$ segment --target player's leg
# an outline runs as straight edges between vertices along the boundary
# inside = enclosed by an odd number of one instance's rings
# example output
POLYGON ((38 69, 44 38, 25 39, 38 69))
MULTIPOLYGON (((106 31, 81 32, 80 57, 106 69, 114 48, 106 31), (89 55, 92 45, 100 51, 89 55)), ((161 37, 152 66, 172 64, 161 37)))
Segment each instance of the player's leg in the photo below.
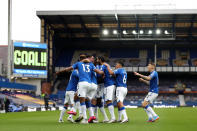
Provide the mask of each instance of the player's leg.
MULTIPOLYGON (((152 114, 145 108, 146 106, 144 108, 144 110, 146 113, 148 117, 147 123, 148 122, 152 122, 153 118, 152 114)), ((145 102, 143 102, 145 106, 146 105, 147 105, 149 104, 145 104, 145 102)))
POLYGON ((77 93, 76 91, 74 98, 75 105, 74 103, 74 105, 77 112, 78 109, 79 115, 80 116, 81 115, 82 117, 82 113, 80 105, 80 99, 77 95, 77 93))
MULTIPOLYGON (((142 106, 147 114, 148 118, 148 121, 146 122, 152 122, 153 121, 153 117, 154 117, 152 112, 150 111, 153 111, 151 107, 149 106, 149 102, 144 100, 142 104, 142 106)), ((154 114, 155 114, 155 113, 154 112, 154 114)))
POLYGON ((74 117, 72 116, 77 114, 76 110, 74 106, 75 102, 74 104, 74 98, 75 92, 74 91, 70 91, 69 94, 69 99, 71 110, 68 112, 66 113, 70 114, 68 118, 67 119, 68 121, 73 122, 74 122, 73 118, 74 117))
POLYGON ((96 119, 98 117, 98 113, 97 102, 97 94, 99 89, 98 87, 95 91, 94 95, 91 101, 91 105, 93 109, 94 115, 95 113, 96 119))
POLYGON ((86 99, 86 106, 89 112, 89 116, 88 123, 93 123, 93 119, 94 120, 97 118, 94 116, 94 112, 92 107, 91 102, 89 99, 86 99))
POLYGON ((76 109, 74 105, 75 105, 74 99, 75 95, 75 92, 74 91, 70 91, 69 94, 69 98, 70 106, 71 108, 69 112, 66 112, 71 115, 76 115, 77 114, 76 109))
POLYGON ((142 106, 147 114, 148 118, 148 121, 146 122, 152 122, 153 117, 151 113, 151 112, 146 109, 148 106, 146 105, 150 105, 149 104, 148 100, 149 102, 150 93, 147 94, 149 95, 147 95, 142 103, 142 106), (146 107, 146 108, 145 109, 145 107, 146 107))
POLYGON ((73 90, 70 95, 70 100, 71 106, 71 110, 73 113, 73 115, 76 115, 77 114, 75 106, 75 100, 74 102, 75 92, 73 90))
POLYGON ((111 86, 109 86, 105 88, 106 90, 105 98, 107 106, 111 116, 111 120, 107 123, 112 123, 116 122, 115 114, 114 113, 114 109, 113 100, 115 92, 115 86, 113 85, 111 86))
POLYGON ((94 116, 94 112, 91 101, 92 101, 92 97, 91 94, 92 90, 90 89, 89 89, 87 94, 88 98, 87 96, 86 100, 85 104, 86 102, 86 108, 87 108, 89 112, 89 116, 92 117, 94 116))
POLYGON ((82 122, 83 124, 87 124, 88 123, 87 120, 86 108, 85 99, 87 94, 88 86, 89 83, 85 82, 79 82, 78 96, 80 99, 80 104, 83 117, 83 121, 82 122))
POLYGON ((99 88, 97 85, 93 98, 92 101, 91 100, 93 110, 96 118, 98 121, 98 112, 97 99, 99 88))
POLYGON ((95 113, 96 120, 92 121, 95 123, 98 123, 99 122, 98 113, 98 99, 101 87, 100 89, 100 86, 97 86, 97 90, 96 91, 93 99, 92 100, 92 106, 94 110, 94 115, 95 113))
POLYGON ((120 109, 121 107, 120 103, 121 105, 120 100, 120 89, 121 88, 117 87, 116 92, 117 103, 118 109, 118 122, 121 122, 122 120, 122 113, 120 109))
POLYGON ((68 104, 65 104, 63 108, 60 113, 59 122, 64 122, 63 119, 63 117, 68 107, 68 104))
POLYGON ((75 104, 75 109, 78 110, 79 114, 79 115, 75 120, 75 122, 79 122, 83 119, 83 115, 81 109, 80 102, 80 98, 76 95, 79 93, 76 93, 74 98, 75 104))
POLYGON ((63 117, 68 107, 68 103, 69 99, 67 91, 65 95, 64 106, 60 113, 59 122, 63 122, 63 117))
POLYGON ((119 117, 118 121, 122 123, 128 122, 128 117, 126 111, 126 110, 123 103, 124 99, 126 96, 127 92, 127 88, 123 87, 118 87, 116 91, 117 103, 119 115, 119 117), (122 121, 122 115, 124 119, 122 121))
POLYGON ((102 98, 102 97, 98 98, 97 99, 97 105, 99 108, 104 118, 103 122, 105 123, 110 121, 109 120, 104 108, 104 102, 102 98))
POLYGON ((82 123, 86 124, 84 123, 88 123, 87 120, 86 107, 85 101, 85 97, 80 97, 80 104, 83 117, 84 118, 82 122, 82 123))
POLYGON ((89 112, 89 115, 90 117, 95 115, 94 114, 91 104, 91 103, 89 99, 90 98, 86 98, 85 102, 86 106, 86 108, 87 108, 89 112))
POLYGON ((144 109, 146 112, 148 116, 149 117, 148 122, 155 121, 159 119, 159 116, 157 115, 149 104, 153 102, 154 100, 158 95, 158 94, 150 92, 149 92, 145 99, 144 100, 142 104, 142 107, 144 107, 144 109))
POLYGON ((103 122, 105 123, 109 121, 108 117, 105 111, 104 104, 104 98, 103 100, 104 93, 104 89, 105 89, 103 84, 99 86, 101 87, 99 89, 98 87, 97 98, 97 105, 99 108, 104 118, 103 122))
POLYGON ((96 93, 97 87, 97 85, 93 83, 92 83, 90 87, 89 88, 87 95, 89 100, 88 103, 89 108, 88 108, 90 113, 90 117, 88 121, 90 123, 92 123, 94 119, 95 121, 96 117, 95 118, 93 108, 91 102, 96 93))
POLYGON ((95 97, 97 93, 98 85, 93 83, 92 84, 92 89, 89 96, 89 99, 91 99, 91 106, 95 116, 96 116, 96 119, 98 117, 98 113, 97 104, 96 97, 95 97))
POLYGON ((98 121, 98 112, 97 99, 94 97, 91 102, 91 106, 93 110, 94 114, 96 118, 96 120, 94 120, 94 123, 97 123, 98 121))

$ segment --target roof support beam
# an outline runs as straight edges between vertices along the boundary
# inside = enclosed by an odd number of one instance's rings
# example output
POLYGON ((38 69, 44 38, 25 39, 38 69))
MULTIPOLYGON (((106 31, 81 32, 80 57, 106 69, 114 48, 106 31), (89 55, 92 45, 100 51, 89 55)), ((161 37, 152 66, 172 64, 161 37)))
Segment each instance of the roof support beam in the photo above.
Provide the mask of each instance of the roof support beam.
POLYGON ((52 37, 54 36, 54 32, 55 32, 55 30, 51 24, 51 21, 45 18, 42 18, 44 20, 44 41, 46 41, 46 29, 47 29, 47 25, 50 27, 48 28, 49 32, 52 35, 52 37), (48 24, 46 25, 46 24, 48 24))
POLYGON ((100 27, 99 34, 100 36, 102 32, 101 33, 103 25, 103 24, 99 16, 97 15, 95 16, 99 24, 99 29, 100 27))
POLYGON ((122 38, 122 31, 120 25, 120 21, 117 13, 116 12, 115 16, 117 23, 118 27, 117 25, 117 33, 118 31, 117 37, 122 38))
POLYGON ((157 14, 154 14, 153 16, 154 22, 154 26, 153 24, 154 29, 153 33, 153 37, 156 37, 156 33, 158 20, 157 19, 157 14))
POLYGON ((176 25, 175 27, 176 19, 176 14, 174 14, 173 17, 172 29, 173 37, 176 38, 176 25))
POLYGON ((71 28, 69 28, 67 22, 65 18, 59 15, 60 16, 58 16, 61 21, 64 25, 64 27, 63 31, 66 33, 68 33, 70 38, 72 38, 74 34, 71 28))
POLYGON ((137 38, 139 38, 139 20, 137 15, 135 13, 134 17, 135 15, 136 22, 136 26, 137 38))
POLYGON ((190 27, 188 31, 188 36, 192 39, 193 38, 192 33, 192 31, 194 23, 195 17, 196 15, 193 14, 191 18, 191 23, 190 27))
POLYGON ((90 39, 91 35, 89 31, 86 27, 82 17, 79 15, 80 22, 81 24, 83 29, 90 39))

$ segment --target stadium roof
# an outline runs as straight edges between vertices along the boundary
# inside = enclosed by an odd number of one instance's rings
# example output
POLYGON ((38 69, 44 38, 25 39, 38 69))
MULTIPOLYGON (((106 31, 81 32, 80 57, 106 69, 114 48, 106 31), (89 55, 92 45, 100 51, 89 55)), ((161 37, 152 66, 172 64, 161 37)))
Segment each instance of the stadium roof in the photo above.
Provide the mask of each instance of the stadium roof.
MULTIPOLYGON (((165 10, 82 10, 74 11, 70 10, 66 11, 37 11, 37 15, 40 19, 44 19, 45 23, 50 26, 57 36, 61 38, 100 38, 102 34, 101 30, 105 29, 112 30, 116 29, 121 32, 121 36, 117 36, 120 38, 127 37, 131 38, 131 35, 122 35, 122 30, 131 30, 129 31, 135 30, 139 31, 140 30, 152 30, 157 29, 166 30, 172 33, 176 39, 183 39, 188 38, 191 40, 197 40, 197 10, 191 9, 184 10, 180 9, 172 10, 174 9, 167 9, 165 10)), ((108 36, 111 37, 118 37, 116 36, 108 36)))
POLYGON ((147 9, 142 10, 138 10, 134 9, 136 10, 73 10, 57 11, 58 10, 54 11, 37 11, 37 15, 39 16, 44 15, 97 15, 114 14, 126 14, 124 15, 129 14, 197 14, 197 9, 171 9, 155 10, 145 10, 147 9))

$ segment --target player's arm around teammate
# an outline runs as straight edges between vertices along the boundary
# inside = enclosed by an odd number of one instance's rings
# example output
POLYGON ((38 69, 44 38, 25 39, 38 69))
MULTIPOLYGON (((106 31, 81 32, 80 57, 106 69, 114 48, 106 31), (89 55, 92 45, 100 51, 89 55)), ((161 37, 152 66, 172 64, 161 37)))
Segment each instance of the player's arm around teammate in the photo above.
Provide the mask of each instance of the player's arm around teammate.
MULTIPOLYGON (((62 70, 55 73, 55 75, 59 75, 60 73, 72 71, 73 70, 73 66, 69 66, 71 67, 67 67, 62 70)), ((90 62, 86 57, 85 55, 80 55, 80 61, 83 62, 89 63, 90 62)))
POLYGON ((73 67, 71 66, 69 67, 68 67, 60 71, 56 72, 56 75, 59 75, 60 73, 67 72, 73 70, 73 67))

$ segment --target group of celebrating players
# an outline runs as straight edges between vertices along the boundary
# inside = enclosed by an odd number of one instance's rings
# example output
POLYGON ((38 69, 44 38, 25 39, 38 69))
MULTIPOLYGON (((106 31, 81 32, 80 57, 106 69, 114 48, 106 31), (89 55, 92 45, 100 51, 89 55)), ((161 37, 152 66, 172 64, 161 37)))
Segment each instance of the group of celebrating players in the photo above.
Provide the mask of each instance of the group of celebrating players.
MULTIPOLYGON (((100 56, 96 57, 89 55, 81 54, 79 57, 79 61, 72 65, 73 66, 68 67, 63 70, 56 73, 57 75, 62 72, 72 71, 66 90, 64 105, 63 109, 61 110, 60 115, 59 122, 63 122, 63 117, 66 111, 69 115, 67 120, 74 123, 78 123, 80 122, 83 124, 94 123, 98 123, 98 110, 99 108, 104 118, 103 123, 114 123, 116 122, 125 123, 129 121, 123 102, 127 94, 127 71, 123 68, 124 64, 120 61, 117 62, 115 66, 115 70, 112 70, 109 64, 106 63, 104 57, 100 56), (118 113, 118 120, 116 120, 114 110, 114 105, 113 103, 115 99, 117 101, 118 113), (108 108, 110 115, 110 120, 109 120, 104 107, 104 101, 108 108), (73 120, 73 115, 77 115, 77 111, 78 109, 79 115, 76 120, 73 120), (86 112, 87 108, 89 112, 89 118, 88 120, 86 112), (66 110, 70 107, 69 111, 66 110)), ((159 117, 153 110, 150 105, 154 101, 158 95, 158 75, 155 70, 155 66, 152 62, 147 66, 150 73, 152 73, 148 76, 145 76, 134 71, 134 75, 138 76, 140 81, 150 85, 150 89, 148 94, 144 100, 142 104, 148 116, 148 122, 153 122, 159 119, 159 117)))

